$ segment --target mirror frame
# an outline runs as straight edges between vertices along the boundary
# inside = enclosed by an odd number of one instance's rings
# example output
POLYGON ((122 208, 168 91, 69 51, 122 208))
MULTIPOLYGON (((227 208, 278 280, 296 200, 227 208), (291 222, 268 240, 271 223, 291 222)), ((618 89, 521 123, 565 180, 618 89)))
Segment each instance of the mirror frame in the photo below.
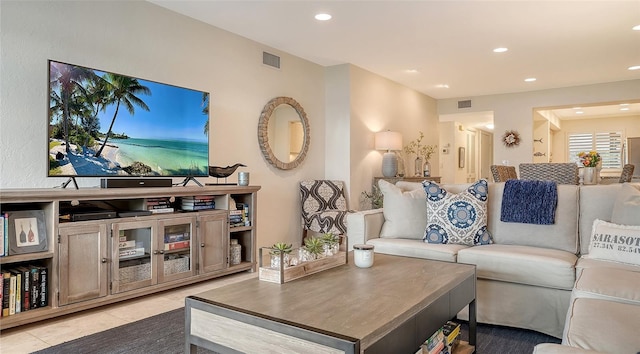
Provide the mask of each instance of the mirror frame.
POLYGON ((308 151, 310 140, 310 130, 308 118, 303 108, 295 99, 288 97, 281 96, 272 99, 265 105, 259 118, 258 131, 258 139, 261 151, 266 160, 276 168, 284 170, 289 170, 298 167, 304 160, 308 151), (300 118, 303 128, 303 144, 300 152, 296 158, 290 162, 284 162, 278 159, 274 154, 269 143, 268 132, 268 125, 272 115, 276 108, 284 103, 294 108, 300 118))

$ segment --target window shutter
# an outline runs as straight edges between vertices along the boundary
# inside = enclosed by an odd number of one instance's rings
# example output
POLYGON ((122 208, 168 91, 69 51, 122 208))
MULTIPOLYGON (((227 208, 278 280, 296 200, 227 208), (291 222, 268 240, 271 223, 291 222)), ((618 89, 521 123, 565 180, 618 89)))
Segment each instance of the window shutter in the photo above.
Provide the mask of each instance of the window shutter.
POLYGON ((621 132, 597 132, 595 133, 570 133, 568 137, 568 143, 569 161, 574 162, 579 162, 577 154, 583 151, 587 152, 593 150, 597 151, 600 155, 602 159, 602 169, 622 169, 622 148, 623 137, 621 132))

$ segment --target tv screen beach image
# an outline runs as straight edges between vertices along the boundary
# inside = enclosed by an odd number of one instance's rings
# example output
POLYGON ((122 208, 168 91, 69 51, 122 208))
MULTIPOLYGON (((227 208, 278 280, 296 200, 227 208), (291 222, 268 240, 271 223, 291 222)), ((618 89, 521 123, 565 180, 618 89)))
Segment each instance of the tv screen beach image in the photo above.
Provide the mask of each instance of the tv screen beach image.
POLYGON ((95 177, 112 176, 208 176, 209 93, 174 86, 58 62, 49 61, 49 92, 50 96, 49 113, 49 176, 91 176, 95 177))

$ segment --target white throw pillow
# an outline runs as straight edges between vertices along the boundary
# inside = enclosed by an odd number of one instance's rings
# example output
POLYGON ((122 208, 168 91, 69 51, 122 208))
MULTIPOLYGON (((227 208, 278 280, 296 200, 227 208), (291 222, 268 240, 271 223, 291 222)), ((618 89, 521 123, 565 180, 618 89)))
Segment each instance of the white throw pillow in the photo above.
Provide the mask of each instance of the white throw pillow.
POLYGON ((470 246, 492 244, 491 236, 487 228, 487 216, 488 184, 486 180, 482 179, 471 185, 459 194, 449 192, 433 181, 423 181, 427 202, 427 224, 424 234, 424 242, 444 244, 460 244, 470 246))
POLYGON ((426 225, 427 213, 424 190, 419 189, 408 191, 404 191, 392 184, 384 180, 379 180, 378 184, 384 199, 384 205, 383 212, 385 220, 380 235, 381 238, 402 238, 415 239, 419 240, 423 238, 426 225))
POLYGON ((640 225, 640 190, 628 183, 624 183, 619 190, 612 212, 611 222, 616 224, 629 225, 640 225))
POLYGON ((620 225, 596 219, 593 224, 589 249, 588 258, 625 263, 629 264, 640 265, 640 226, 636 226, 620 225))

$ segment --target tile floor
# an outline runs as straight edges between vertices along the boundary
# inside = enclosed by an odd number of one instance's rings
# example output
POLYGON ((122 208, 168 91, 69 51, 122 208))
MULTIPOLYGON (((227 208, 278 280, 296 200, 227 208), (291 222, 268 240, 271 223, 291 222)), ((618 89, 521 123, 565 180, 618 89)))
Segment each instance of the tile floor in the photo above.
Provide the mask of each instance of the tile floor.
POLYGON ((0 353, 7 353, 18 354, 29 353, 85 336, 149 317, 178 308, 183 307, 185 297, 228 284, 258 276, 257 272, 251 273, 245 272, 231 275, 151 295, 69 315, 62 318, 46 320, 36 323, 5 330, 0 333, 0 353))

